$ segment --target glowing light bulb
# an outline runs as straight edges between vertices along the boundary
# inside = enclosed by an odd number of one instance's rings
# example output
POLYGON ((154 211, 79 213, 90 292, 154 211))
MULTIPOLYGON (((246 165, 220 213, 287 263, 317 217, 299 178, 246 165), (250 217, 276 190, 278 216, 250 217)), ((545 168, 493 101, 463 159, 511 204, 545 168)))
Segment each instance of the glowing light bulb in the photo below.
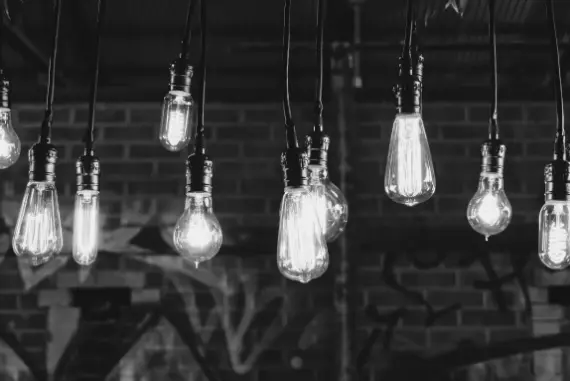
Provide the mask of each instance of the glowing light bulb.
POLYGON ((570 264, 570 240, 569 233, 570 211, 570 201, 548 200, 542 208, 539 215, 539 257, 544 265, 549 268, 555 270, 559 270, 567 268, 570 264))
POLYGON ((385 193, 395 202, 409 206, 413 206, 428 200, 434 194, 436 186, 436 180, 429 147, 422 118, 418 112, 411 114, 398 114, 394 122, 389 147, 385 176, 385 193))
POLYGON ((60 252, 63 246, 63 239, 57 192, 54 181, 30 181, 27 186, 14 232, 12 243, 15 254, 19 256, 30 258, 32 263, 39 264, 46 262, 50 258, 60 252))
POLYGON ((168 150, 173 152, 182 150, 189 142, 193 133, 193 100, 189 93, 182 91, 170 91, 165 97, 163 102, 161 123, 160 126, 159 139, 162 145, 168 150))
POLYGON ((512 213, 511 205, 504 190, 504 186, 503 175, 496 173, 482 172, 480 177, 478 189, 470 201, 467 210, 467 219, 472 228, 477 232, 483 235, 487 240, 490 236, 498 234, 505 230, 511 221, 512 213))
POLYGON ((309 189, 314 198, 320 225, 327 241, 332 242, 344 232, 348 219, 348 204, 346 199, 339 188, 331 182, 328 176, 328 172, 325 167, 316 165, 309 165, 309 189))
POLYGON ((12 125, 11 114, 11 110, 8 108, 0 107, 0 169, 4 169, 9 167, 17 161, 20 155, 21 149, 21 143, 12 125))
POLYGON ((278 269, 286 278, 303 283, 308 282, 323 275, 327 270, 329 263, 328 250, 315 203, 315 199, 307 187, 287 187, 281 203, 277 255, 278 269))
POLYGON ((72 255, 74 259, 79 265, 88 266, 94 263, 97 257, 98 250, 99 230, 99 191, 89 190, 81 190, 76 193, 75 200, 73 231, 73 240, 72 255))
POLYGON ((182 257, 198 266, 201 262, 209 260, 215 256, 219 251, 223 242, 223 236, 221 227, 218 220, 213 212, 212 198, 210 192, 188 192, 186 198, 184 212, 177 222, 174 230, 173 239, 175 247, 178 252, 182 257))

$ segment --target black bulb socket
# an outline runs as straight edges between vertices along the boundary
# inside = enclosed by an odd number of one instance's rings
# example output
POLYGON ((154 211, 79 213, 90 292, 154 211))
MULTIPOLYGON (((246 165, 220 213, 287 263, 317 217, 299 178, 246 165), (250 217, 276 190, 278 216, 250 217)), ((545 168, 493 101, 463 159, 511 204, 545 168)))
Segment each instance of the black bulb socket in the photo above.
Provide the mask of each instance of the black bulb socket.
POLYGON ((545 166, 544 174, 545 188, 545 201, 553 200, 562 201, 570 201, 570 162, 560 159, 551 162, 545 166))
POLYGON ((303 149, 296 147, 290 148, 281 153, 281 162, 285 187, 299 187, 308 185, 308 175, 309 157, 303 149))
POLYGON ((481 144, 482 166, 482 172, 491 173, 495 173, 501 175, 503 174, 504 163, 505 159, 506 151, 506 147, 500 140, 496 139, 490 139, 481 144))
POLYGON ((211 193, 212 191, 213 163, 205 153, 201 152, 197 153, 194 153, 188 156, 186 163, 187 168, 186 173, 186 192, 204 192, 211 193))
POLYGON ((55 167, 58 156, 58 152, 55 146, 49 143, 40 142, 33 145, 28 152, 29 166, 29 181, 40 182, 54 182, 56 177, 55 172, 55 167))
POLYGON ((416 42, 417 38, 413 38, 411 47, 409 51, 403 53, 399 60, 399 71, 397 84, 394 86, 393 91, 396 98, 397 108, 397 112, 401 114, 421 113, 422 96, 423 86, 423 80, 424 58, 416 42))
POLYGON ((187 59, 181 57, 172 62, 170 69, 170 81, 169 85, 170 91, 182 91, 190 94, 191 79, 193 74, 193 68, 187 59))
POLYGON ((11 83, 4 70, 0 68, 0 107, 11 109, 11 102, 10 98, 11 90, 11 83))
POLYGON ((87 152, 76 161, 76 179, 77 191, 89 190, 94 191, 99 191, 100 175, 100 163, 99 158, 93 155, 93 151, 87 152))
POLYGON ((309 134, 305 138, 305 147, 307 154, 309 158, 309 165, 317 165, 327 167, 328 159, 328 152, 330 144, 330 138, 328 135, 316 128, 309 134))

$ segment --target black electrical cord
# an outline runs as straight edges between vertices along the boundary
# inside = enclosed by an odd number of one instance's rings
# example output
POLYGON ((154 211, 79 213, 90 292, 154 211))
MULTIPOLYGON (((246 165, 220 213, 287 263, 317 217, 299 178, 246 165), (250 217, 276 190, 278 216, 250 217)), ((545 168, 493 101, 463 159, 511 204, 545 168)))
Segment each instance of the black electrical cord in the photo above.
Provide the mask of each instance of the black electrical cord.
POLYGON ((95 64, 93 70, 93 74, 91 86, 91 95, 89 107, 89 119, 88 126, 84 140, 85 144, 85 154, 89 155, 92 154, 94 141, 95 137, 94 136, 96 105, 99 75, 100 59, 100 45, 103 23, 106 7, 106 0, 98 0, 97 27, 97 32, 95 48, 95 64))
POLYGON ((290 100, 289 81, 290 44, 291 14, 291 0, 285 0, 284 5, 284 20, 283 43, 283 70, 284 80, 283 107, 285 122, 286 134, 287 148, 298 148, 298 142, 292 115, 290 100))
POLYGON ((61 0, 55 0, 55 5, 54 7, 55 17, 52 46, 52 53, 49 62, 49 70, 47 91, 46 100, 46 106, 44 118, 41 129, 40 142, 47 144, 50 143, 51 137, 51 128, 53 120, 53 107, 55 88, 56 62, 58 47, 60 19, 61 19, 61 0))
POLYGON ((180 57, 184 59, 188 59, 189 48, 191 37, 191 20, 193 16, 197 0, 189 0, 186 22, 183 36, 181 45, 181 53, 180 57))
POLYGON ((402 56, 407 58, 408 67, 411 75, 412 66, 413 66, 411 49, 412 43, 412 37, 414 29, 414 19, 413 0, 408 0, 407 5, 406 27, 405 34, 404 48, 402 56))
POLYGON ((8 10, 6 8, 7 4, 8 3, 4 2, 4 6, 2 8, 2 12, 0 15, 0 69, 4 69, 4 57, 3 53, 4 41, 4 16, 8 14, 8 10))
POLYGON ((197 113, 198 113, 198 120, 195 143, 195 152, 199 154, 203 154, 205 150, 204 125, 205 100, 206 94, 206 76, 207 54, 207 11, 206 0, 201 0, 200 4, 201 12, 201 56, 199 65, 201 72, 200 91, 199 89, 200 97, 197 113))
POLYGON ((316 46, 317 62, 318 74, 316 88, 315 117, 316 116, 315 124, 314 128, 323 133, 323 92, 324 70, 324 51, 323 47, 324 43, 324 31, 326 16, 327 0, 318 0, 317 23, 317 33, 316 46))
POLYGON ((556 101, 557 123, 557 129, 555 141, 554 159, 566 160, 566 141, 564 121, 564 110, 560 61, 556 25, 553 8, 553 0, 546 0, 546 9, 551 28, 551 46, 552 58, 554 65, 554 81, 556 101))
POLYGON ((497 52, 496 39, 495 16, 495 0, 489 0, 489 27, 490 49, 491 49, 490 53, 492 69, 492 75, 491 82, 493 94, 492 95, 491 114, 491 118, 489 126, 489 139, 494 140, 499 140, 498 113, 498 75, 497 52))

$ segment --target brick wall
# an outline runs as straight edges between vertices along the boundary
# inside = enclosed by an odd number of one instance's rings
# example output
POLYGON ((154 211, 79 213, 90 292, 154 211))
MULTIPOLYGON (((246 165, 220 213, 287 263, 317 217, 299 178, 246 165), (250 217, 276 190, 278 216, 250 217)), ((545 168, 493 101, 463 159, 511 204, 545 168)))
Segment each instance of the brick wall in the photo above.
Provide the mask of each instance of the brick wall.
MULTIPOLYGON (((380 343, 373 346, 371 359, 362 371, 372 380, 381 378, 380 369, 392 361, 394 352, 433 353, 454 348, 468 340, 470 345, 529 335, 520 289, 514 282, 503 287, 506 308, 500 309, 494 292, 474 287, 474 281, 487 279, 486 265, 472 260, 462 264, 457 259, 468 251, 457 236, 443 236, 437 247, 416 247, 416 254, 429 258, 444 246, 445 257, 434 265, 419 269, 405 249, 399 251, 392 238, 394 230, 411 242, 417 239, 409 229, 423 228, 426 235, 452 228, 469 231, 464 214, 468 200, 476 190, 480 161, 480 145, 486 136, 488 109, 486 104, 442 104, 424 105, 424 117, 437 177, 437 192, 431 200, 414 208, 409 208, 392 203, 383 193, 383 175, 394 110, 391 105, 356 105, 348 120, 347 143, 349 154, 348 194, 350 202, 349 245, 355 271, 356 350, 362 349, 375 329, 384 329, 387 323, 375 321, 374 309, 381 317, 402 308, 407 309, 399 319, 391 348, 383 350, 380 343), (408 295, 394 289, 385 270, 387 256, 394 256, 393 280, 407 288, 408 295), (435 311, 461 303, 427 324, 425 300, 435 311), (382 244, 392 239, 390 250, 382 244)), ((276 229, 282 186, 279 157, 285 143, 280 105, 207 105, 208 150, 214 161, 214 206, 225 232, 276 229)), ((102 162, 102 198, 109 226, 119 225, 124 206, 135 201, 160 212, 163 203, 175 199, 182 208, 184 184, 184 162, 187 152, 169 153, 160 146, 156 137, 159 118, 159 104, 106 104, 98 107, 96 151, 102 162)), ((501 136, 507 146, 505 177, 506 190, 514 210, 511 232, 522 226, 534 226, 542 202, 544 165, 551 158, 555 113, 550 104, 504 104, 499 111, 501 136)), ((22 291, 21 281, 14 266, 5 265, 0 281, 0 317, 18 314, 17 337, 44 357, 46 326, 45 311, 37 308, 37 295, 41 290, 74 287, 62 280, 76 269, 68 263, 60 272, 26 292, 22 291)), ((284 281, 277 273, 272 252, 253 258, 246 253, 237 260, 226 257, 214 260, 214 266, 253 270, 258 274, 260 284, 277 286, 307 314, 315 315, 333 306, 332 281, 337 247, 332 245, 333 266, 325 278, 303 287, 284 281)), ((74 162, 82 150, 81 140, 88 110, 83 106, 65 105, 56 107, 52 138, 61 153, 57 170, 57 185, 64 205, 69 203, 75 190, 74 162)), ((22 157, 16 165, 0 174, 5 200, 20 200, 27 178, 26 151, 36 139, 43 112, 39 105, 20 105, 14 112, 14 124, 23 142, 22 157)), ((300 376, 289 360, 300 350, 297 343, 291 348, 278 341, 268 350, 269 356, 260 358, 250 379, 270 369, 280 374, 300 376)), ((101 271, 118 269, 145 272, 144 287, 166 289, 161 271, 106 258, 98 266, 101 271)), ((337 177, 335 150, 338 144, 334 109, 326 107, 326 125, 333 140, 331 150, 331 173, 334 181, 337 177)), ((299 137, 311 128, 311 105, 295 107, 299 137)), ((490 263, 497 276, 505 275, 512 267, 502 252, 490 255, 490 263)), ((334 329, 327 329, 313 348, 327 348, 327 356, 333 356, 334 329)), ((327 368, 326 358, 315 349, 313 354, 306 354, 305 365, 315 369, 327 368)), ((286 328, 301 332, 303 327, 286 328)))

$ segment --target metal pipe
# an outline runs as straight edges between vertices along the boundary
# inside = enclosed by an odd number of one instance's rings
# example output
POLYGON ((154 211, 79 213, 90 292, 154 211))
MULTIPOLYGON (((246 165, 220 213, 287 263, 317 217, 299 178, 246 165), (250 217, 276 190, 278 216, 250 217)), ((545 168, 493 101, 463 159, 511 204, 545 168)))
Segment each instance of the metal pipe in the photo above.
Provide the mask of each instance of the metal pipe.
MULTIPOLYGON (((352 371, 353 365, 353 339, 354 335, 351 296, 351 257, 348 252, 348 236, 350 228, 338 238, 338 252, 339 266, 335 276, 335 288, 334 299, 339 321, 339 343, 337 381, 353 381, 352 371)), ((352 73, 348 73, 348 56, 333 59, 333 71, 332 84, 336 113, 336 119, 338 138, 339 180, 338 185, 342 193, 346 195, 348 191, 347 182, 347 175, 349 171, 348 156, 348 147, 346 133, 349 124, 347 120, 349 113, 349 104, 354 98, 350 92, 352 88, 349 83, 352 73)))

